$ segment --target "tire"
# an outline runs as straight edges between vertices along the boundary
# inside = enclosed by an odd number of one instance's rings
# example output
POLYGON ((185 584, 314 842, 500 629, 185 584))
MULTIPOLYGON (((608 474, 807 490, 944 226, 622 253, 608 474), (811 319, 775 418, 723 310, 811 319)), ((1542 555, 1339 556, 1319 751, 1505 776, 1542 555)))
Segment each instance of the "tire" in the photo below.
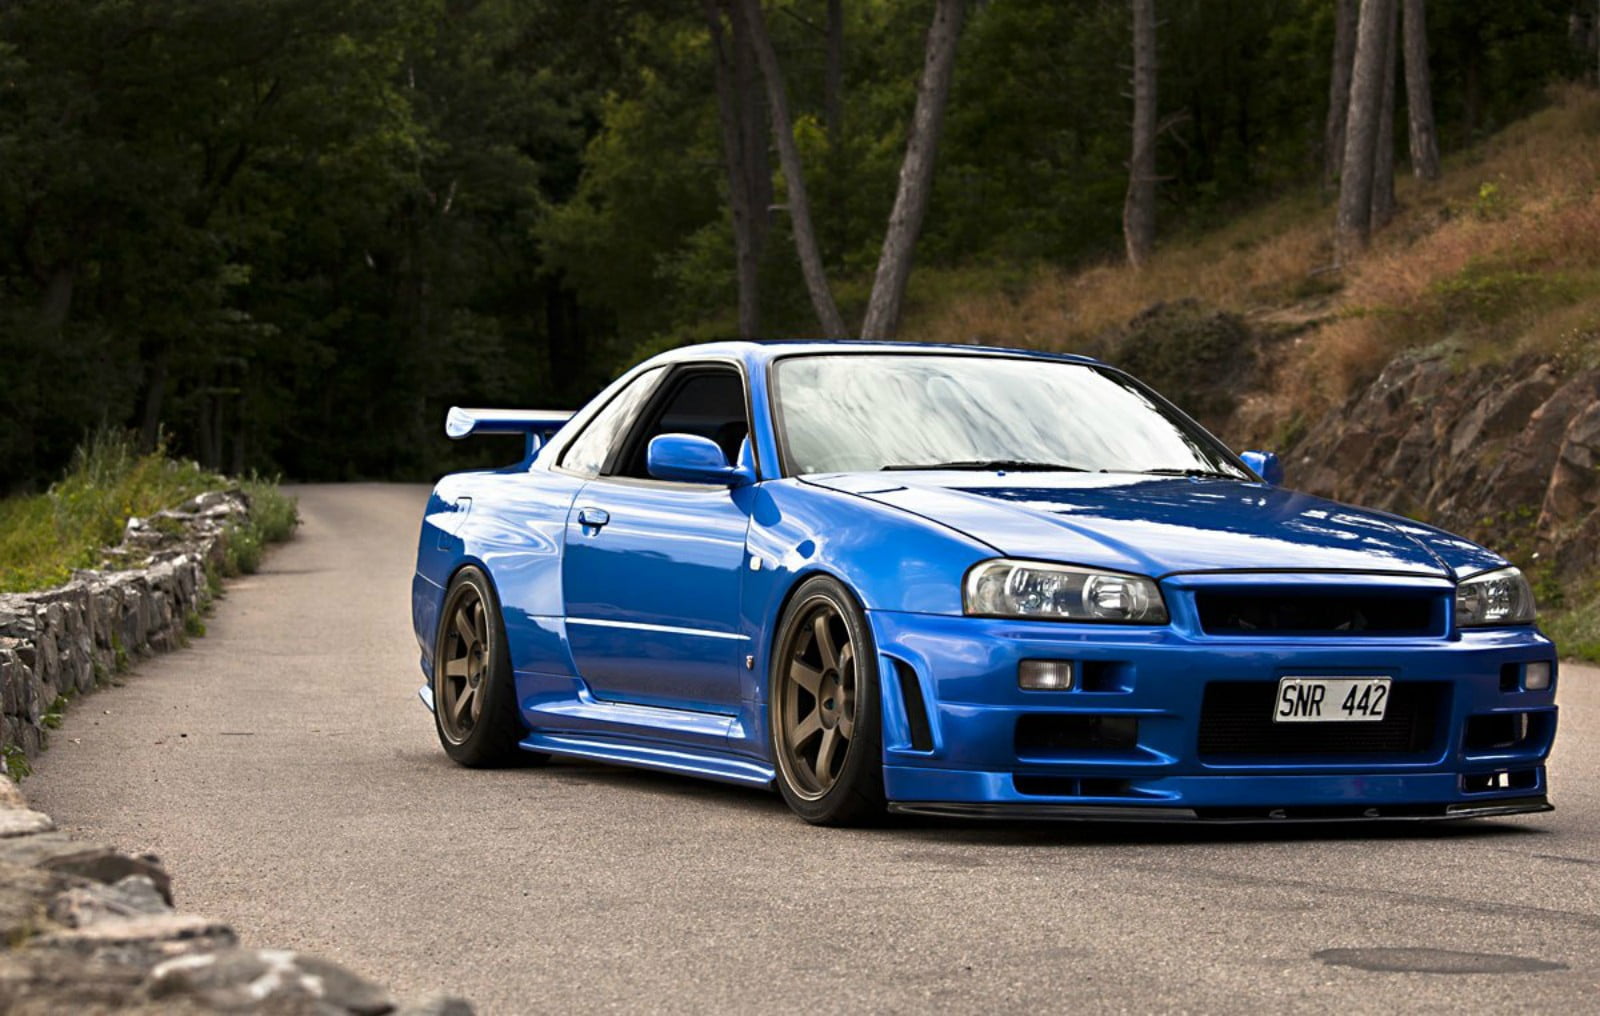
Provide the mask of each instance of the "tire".
POLYGON ((435 646, 433 677, 434 715, 437 734, 446 754, 458 764, 473 768, 496 767, 545 759, 520 750, 519 743, 526 733, 517 705, 502 616, 494 588, 482 570, 471 565, 461 570, 447 589, 435 646))
POLYGON ((793 811, 811 824, 836 826, 861 825, 880 821, 884 814, 880 691, 876 651, 864 615, 847 589, 831 577, 816 576, 799 585, 779 625, 768 683, 769 730, 778 790, 793 811))

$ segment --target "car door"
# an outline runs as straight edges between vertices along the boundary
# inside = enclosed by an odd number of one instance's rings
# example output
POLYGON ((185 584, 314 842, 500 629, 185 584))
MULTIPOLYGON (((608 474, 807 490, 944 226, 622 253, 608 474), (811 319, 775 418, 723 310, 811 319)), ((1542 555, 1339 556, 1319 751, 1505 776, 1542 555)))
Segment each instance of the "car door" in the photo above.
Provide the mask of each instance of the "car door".
POLYGON ((648 477, 644 461, 649 439, 663 433, 695 433, 717 440, 735 459, 749 427, 743 375, 731 365, 689 364, 675 370, 600 471, 579 492, 568 517, 563 564, 563 584, 568 640, 578 671, 593 694, 603 700, 730 714, 738 711, 741 666, 750 642, 741 630, 739 611, 752 489, 662 481, 648 477))

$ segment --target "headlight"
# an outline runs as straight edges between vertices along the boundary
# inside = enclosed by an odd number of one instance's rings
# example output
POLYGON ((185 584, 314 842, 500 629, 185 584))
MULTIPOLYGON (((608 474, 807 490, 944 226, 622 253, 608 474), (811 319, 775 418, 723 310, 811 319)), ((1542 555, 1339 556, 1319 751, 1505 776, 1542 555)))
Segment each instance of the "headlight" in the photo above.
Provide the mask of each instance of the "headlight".
POLYGON ((1036 562, 999 559, 980 563, 968 572, 963 589, 965 614, 976 615, 1119 623, 1165 624, 1169 616, 1156 583, 1146 577, 1036 562))
POLYGON ((1536 619, 1536 608, 1531 588, 1518 568, 1509 567, 1474 576, 1459 582, 1456 593, 1456 622, 1459 627, 1530 623, 1536 619))

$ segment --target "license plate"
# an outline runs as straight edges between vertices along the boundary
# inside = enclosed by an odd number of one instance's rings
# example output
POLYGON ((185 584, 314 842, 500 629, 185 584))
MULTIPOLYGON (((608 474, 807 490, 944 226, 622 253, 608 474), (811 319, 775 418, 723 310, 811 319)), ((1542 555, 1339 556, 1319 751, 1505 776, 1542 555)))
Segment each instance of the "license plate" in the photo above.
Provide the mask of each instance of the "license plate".
POLYGON ((1382 721, 1389 699, 1391 679, 1386 677, 1302 677, 1290 676, 1281 678, 1278 685, 1273 718, 1275 722, 1349 722, 1382 721))

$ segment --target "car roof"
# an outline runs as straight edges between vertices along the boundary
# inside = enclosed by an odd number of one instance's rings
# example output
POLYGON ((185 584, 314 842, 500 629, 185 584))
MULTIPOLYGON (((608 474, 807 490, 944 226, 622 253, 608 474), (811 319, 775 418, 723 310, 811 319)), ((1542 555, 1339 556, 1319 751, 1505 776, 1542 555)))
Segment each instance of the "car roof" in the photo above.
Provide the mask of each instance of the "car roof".
POLYGON ((747 340, 714 342, 681 347, 653 357, 648 362, 660 364, 707 358, 736 359, 752 367, 759 367, 787 356, 830 354, 892 354, 959 355, 1001 357, 1020 357, 1078 363, 1099 363, 1095 359, 1080 355, 1049 352, 1041 350, 979 345, 873 341, 792 339, 788 340, 747 340))

